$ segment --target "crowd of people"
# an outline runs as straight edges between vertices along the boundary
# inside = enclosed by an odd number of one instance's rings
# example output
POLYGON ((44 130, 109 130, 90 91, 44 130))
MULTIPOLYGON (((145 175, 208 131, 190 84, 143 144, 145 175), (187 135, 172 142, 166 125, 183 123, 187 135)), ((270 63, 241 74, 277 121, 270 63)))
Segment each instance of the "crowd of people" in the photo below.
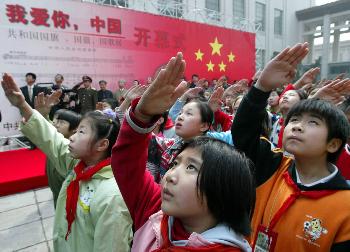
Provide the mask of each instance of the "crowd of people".
POLYGON ((23 118, 20 131, 47 155, 46 171, 55 202, 55 216, 53 238, 55 251, 254 251, 350 251, 350 80, 341 74, 334 79, 315 81, 321 69, 312 67, 294 82, 297 67, 308 53, 308 43, 299 43, 282 51, 251 78, 229 83, 225 76, 211 82, 194 74, 191 81, 184 81, 185 61, 181 52, 171 59, 154 80, 148 80, 145 86, 136 81, 128 90, 122 79, 115 94, 108 90, 106 81, 101 80, 99 92, 91 88, 92 78, 83 75, 83 81, 69 90, 63 86, 63 75, 55 76, 56 83, 49 91, 35 88, 35 74, 26 74, 27 86, 20 89, 9 74, 3 75, 2 86, 10 103, 19 109, 23 118))

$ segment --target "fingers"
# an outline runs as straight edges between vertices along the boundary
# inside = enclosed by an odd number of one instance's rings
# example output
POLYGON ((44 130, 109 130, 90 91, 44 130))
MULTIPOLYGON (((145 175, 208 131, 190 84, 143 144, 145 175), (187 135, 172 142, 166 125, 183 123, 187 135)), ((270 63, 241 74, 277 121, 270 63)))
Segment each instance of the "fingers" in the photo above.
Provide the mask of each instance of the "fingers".
POLYGON ((173 102, 184 94, 188 88, 187 83, 186 81, 182 81, 175 89, 171 97, 171 99, 173 102))
POLYGON ((309 51, 308 47, 308 43, 304 43, 303 45, 302 43, 300 47, 296 46, 295 52, 294 53, 290 59, 289 58, 289 63, 293 65, 295 67, 303 60, 308 53, 309 51))

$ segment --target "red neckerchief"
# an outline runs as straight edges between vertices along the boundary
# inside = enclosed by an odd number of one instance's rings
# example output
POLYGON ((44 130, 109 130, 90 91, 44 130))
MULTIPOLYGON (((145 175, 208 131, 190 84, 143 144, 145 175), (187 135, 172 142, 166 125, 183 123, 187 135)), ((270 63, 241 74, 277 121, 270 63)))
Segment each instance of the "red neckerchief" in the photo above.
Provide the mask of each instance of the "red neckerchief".
POLYGON ((86 165, 83 161, 81 161, 75 166, 74 170, 76 174, 76 178, 70 182, 70 183, 67 188, 66 207, 66 221, 67 219, 68 227, 67 232, 65 238, 67 240, 69 235, 71 232, 71 226, 75 219, 76 215, 77 204, 79 195, 79 181, 85 181, 90 180, 93 175, 104 167, 111 164, 111 160, 112 159, 108 158, 104 160, 103 160, 97 164, 93 167, 84 172, 84 167, 85 169, 86 165))
POLYGON ((269 227, 272 231, 274 227, 277 223, 281 217, 296 200, 298 198, 302 196, 303 197, 314 199, 322 198, 323 197, 332 194, 336 192, 336 190, 331 190, 309 191, 301 191, 294 182, 287 170, 283 175, 283 177, 287 184, 291 186, 292 187, 294 192, 287 198, 281 207, 274 216, 270 223, 269 227))
POLYGON ((168 234, 168 220, 169 216, 165 215, 164 214, 161 223, 161 234, 163 241, 161 248, 159 248, 153 251, 154 252, 192 252, 202 251, 207 252, 205 251, 224 252, 236 252, 241 251, 240 249, 235 247, 223 245, 224 244, 216 244, 208 245, 204 247, 189 247, 187 246, 183 247, 179 246, 175 246, 170 242, 168 234))
POLYGON ((282 144, 284 129, 285 128, 284 121, 283 117, 282 116, 280 117, 278 122, 281 126, 280 130, 278 134, 278 142, 277 146, 278 148, 282 148, 282 144))

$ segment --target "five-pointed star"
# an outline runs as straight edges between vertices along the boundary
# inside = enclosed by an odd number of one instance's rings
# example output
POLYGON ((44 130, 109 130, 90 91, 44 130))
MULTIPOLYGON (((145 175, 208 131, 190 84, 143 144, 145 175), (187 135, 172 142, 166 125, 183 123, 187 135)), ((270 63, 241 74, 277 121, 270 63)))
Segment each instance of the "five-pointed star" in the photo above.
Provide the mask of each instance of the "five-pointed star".
POLYGON ((232 52, 232 50, 228 56, 227 54, 228 58, 229 63, 230 62, 234 62, 235 58, 235 56, 232 52))
POLYGON ((195 52, 196 57, 196 61, 197 60, 203 61, 202 60, 204 53, 201 52, 199 48, 197 52, 195 52))
POLYGON ((214 66, 215 66, 211 61, 211 59, 208 64, 206 64, 208 68, 208 72, 211 71, 213 71, 214 66))
POLYGON ((221 71, 225 72, 226 68, 226 66, 222 60, 221 63, 219 65, 220 70, 218 71, 222 72, 221 71))
POLYGON ((212 54, 213 56, 216 52, 220 57, 221 55, 220 50, 223 45, 224 44, 220 44, 218 41, 217 37, 215 37, 215 39, 214 43, 209 43, 212 48, 212 54))

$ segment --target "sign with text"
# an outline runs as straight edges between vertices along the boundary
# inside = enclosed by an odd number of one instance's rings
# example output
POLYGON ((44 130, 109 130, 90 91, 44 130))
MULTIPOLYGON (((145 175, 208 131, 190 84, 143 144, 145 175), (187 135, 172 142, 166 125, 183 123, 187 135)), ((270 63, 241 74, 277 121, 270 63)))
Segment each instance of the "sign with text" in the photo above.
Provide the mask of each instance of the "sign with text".
MULTIPOLYGON (((107 81, 109 89, 116 90, 118 79, 125 79, 130 84, 132 80, 137 79, 144 83, 148 76, 153 77, 159 69, 163 67, 166 62, 179 51, 183 52, 187 65, 185 76, 188 80, 193 73, 210 80, 225 75, 231 80, 251 77, 255 70, 255 34, 212 26, 125 9, 100 6, 94 4, 68 1, 55 1, 33 0, 24 1, 14 0, 6 0, 0 2, 0 31, 2 35, 0 39, 0 60, 1 72, 10 72, 20 86, 25 86, 24 77, 25 73, 30 72, 37 74, 37 82, 53 82, 54 77, 58 72, 65 77, 64 85, 71 86, 81 81, 81 76, 85 74, 91 76, 96 89, 99 80, 103 79, 107 81)), ((19 114, 15 113, 3 96, 3 92, 0 92, 0 99, 2 118, 0 125, 0 135, 10 135, 18 131, 19 114)))

